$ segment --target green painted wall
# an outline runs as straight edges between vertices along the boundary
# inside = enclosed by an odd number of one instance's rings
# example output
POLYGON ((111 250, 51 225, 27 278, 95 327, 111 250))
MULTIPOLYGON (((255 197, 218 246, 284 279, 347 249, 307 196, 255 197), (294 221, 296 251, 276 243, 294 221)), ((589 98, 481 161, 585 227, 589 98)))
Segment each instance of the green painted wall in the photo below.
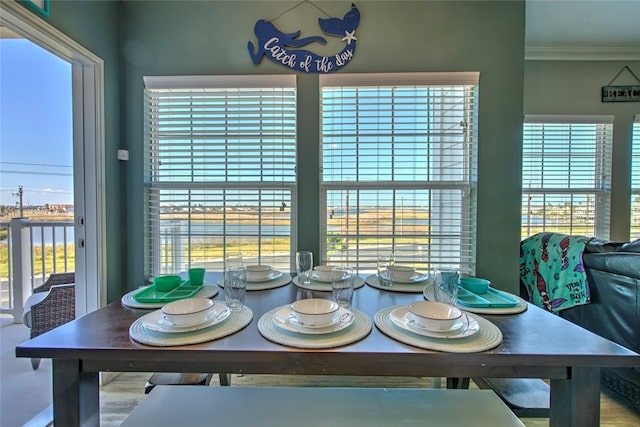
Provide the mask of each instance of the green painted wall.
MULTIPOLYGON (((106 152, 108 297, 110 301, 145 282, 142 259, 144 250, 143 217, 143 75, 235 74, 276 74, 289 72, 285 68, 266 61, 254 67, 247 51, 247 41, 254 40, 253 27, 257 19, 273 19, 291 7, 294 2, 246 1, 136 1, 112 2, 52 1, 50 22, 105 60, 105 84, 106 152), (117 147, 130 149, 130 162, 120 163, 114 158, 117 147)), ((480 71, 477 275, 491 278, 498 287, 515 291, 518 283, 518 255, 519 251, 521 127, 523 112, 524 36, 525 5, 523 1, 442 1, 358 1, 362 20, 356 32, 358 43, 355 59, 342 71, 354 73, 457 71, 480 71)), ((298 75, 299 185, 299 247, 319 250, 318 111, 318 75, 298 75)), ((318 33, 317 19, 324 14, 308 2, 276 19, 277 26, 287 31, 301 28, 304 34, 318 33)), ((314 1, 315 5, 331 16, 341 17, 350 7, 351 1, 314 1)))
MULTIPOLYGON (((361 21, 356 33, 358 43, 355 58, 342 72, 361 73, 446 71, 480 71, 479 161, 477 274, 491 278, 498 287, 515 290, 518 282, 521 129, 522 115, 524 23, 524 2, 359 1, 361 21)), ((129 248, 126 287, 131 288, 144 283, 143 265, 140 261, 144 250, 143 231, 143 75, 234 74, 269 74, 290 72, 284 67, 265 61, 254 67, 247 51, 247 41, 254 40, 253 27, 257 19, 273 19, 296 3, 289 2, 249 1, 233 2, 172 1, 152 2, 127 1, 122 3, 122 88, 124 119, 124 143, 130 151, 125 192, 127 215, 126 230, 129 248)), ((299 247, 318 251, 319 198, 318 183, 318 75, 298 75, 299 153, 299 225, 299 247)), ((308 2, 281 17, 275 23, 285 30, 294 30, 304 21, 303 35, 318 32, 317 18, 323 14, 308 2)), ((349 10, 351 1, 328 2, 318 0, 315 4, 329 15, 341 17, 349 10)))
MULTIPOLYGON (((620 241, 628 241, 630 224, 630 169, 632 128, 634 116, 640 113, 640 103, 630 102, 601 103, 601 87, 609 85, 616 75, 627 65, 636 75, 640 75, 640 61, 617 62, 613 61, 600 62, 540 61, 528 61, 525 68, 524 107, 525 114, 542 114, 605 115, 614 116, 613 143, 612 197, 610 239, 620 241)), ((611 85, 638 85, 637 80, 628 71, 624 71, 611 85)))
MULTIPOLYGON (((634 115, 640 113, 638 103, 600 103, 600 91, 626 64, 639 75, 640 62, 524 61, 524 35, 525 7, 523 2, 358 1, 362 19, 357 31, 358 46, 355 58, 343 72, 480 71, 479 161, 477 274, 490 278, 502 289, 517 289, 520 230, 521 127, 523 114, 589 114, 614 116, 614 136, 611 239, 628 240, 631 125, 634 115)), ((144 283, 143 257, 143 186, 142 75, 233 74, 263 74, 286 73, 286 69, 264 60, 259 66, 252 65, 245 44, 254 39, 253 26, 257 19, 272 19, 289 9, 294 2, 244 1, 155 1, 52 1, 49 22, 105 60, 106 171, 108 299, 115 300, 125 291, 144 283), (128 163, 117 162, 114 152, 119 146, 130 149, 131 159, 128 163)), ((299 99, 299 247, 319 250, 318 168, 318 75, 298 75, 299 99)), ((318 31, 316 19, 323 14, 311 4, 305 4, 277 18, 277 25, 287 31, 301 28, 307 35, 318 31)), ((314 1, 317 6, 332 16, 342 16, 350 6, 350 1, 314 1)), ((614 84, 635 84, 626 72, 614 84)))

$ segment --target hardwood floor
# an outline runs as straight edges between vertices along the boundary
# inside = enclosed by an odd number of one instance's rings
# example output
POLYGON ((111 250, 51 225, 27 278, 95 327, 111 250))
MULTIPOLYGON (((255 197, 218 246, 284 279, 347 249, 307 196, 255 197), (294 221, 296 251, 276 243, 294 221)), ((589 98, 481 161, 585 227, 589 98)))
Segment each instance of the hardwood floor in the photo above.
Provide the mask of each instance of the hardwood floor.
MULTIPOLYGON (((298 386, 368 387, 429 387, 437 386, 438 380, 434 381, 430 378, 388 377, 313 376, 277 375, 232 375, 231 386, 298 386)), ((119 426, 122 421, 144 396, 144 386, 151 373, 122 373, 116 379, 101 388, 101 425, 108 427, 119 426)), ((640 415, 603 392, 601 400, 601 427, 623 427, 640 426, 640 415)), ((548 427, 549 423, 547 418, 522 418, 523 423, 528 427, 548 427)), ((210 386, 219 386, 219 377, 215 374, 211 381, 210 386)), ((444 378, 440 383, 445 386, 444 378)))

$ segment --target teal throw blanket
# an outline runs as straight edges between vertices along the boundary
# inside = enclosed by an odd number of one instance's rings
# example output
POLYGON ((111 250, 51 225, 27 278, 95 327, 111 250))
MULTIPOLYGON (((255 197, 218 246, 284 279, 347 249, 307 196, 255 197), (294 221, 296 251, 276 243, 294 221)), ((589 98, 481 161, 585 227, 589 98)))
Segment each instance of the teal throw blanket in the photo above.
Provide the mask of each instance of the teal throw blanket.
POLYGON ((567 308, 588 303, 590 299, 589 288, 582 258, 585 246, 593 238, 584 236, 570 236, 559 233, 544 232, 536 234, 522 241, 520 247, 520 277, 521 283, 527 289, 531 302, 538 306, 555 313, 567 308))

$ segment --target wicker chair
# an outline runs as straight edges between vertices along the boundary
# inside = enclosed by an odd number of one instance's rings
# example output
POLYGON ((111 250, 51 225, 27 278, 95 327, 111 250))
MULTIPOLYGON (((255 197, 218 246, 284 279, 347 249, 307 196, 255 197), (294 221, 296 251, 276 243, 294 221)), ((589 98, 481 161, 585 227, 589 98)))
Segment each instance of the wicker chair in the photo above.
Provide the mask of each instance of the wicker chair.
MULTIPOLYGON (((36 337, 46 332, 75 319, 75 272, 68 272, 66 273, 52 273, 46 281, 40 286, 34 289, 34 294, 40 292, 48 292, 47 296, 39 302, 30 307, 30 315, 31 338, 36 337)), ((33 370, 37 370, 40 364, 40 358, 31 360, 33 370)))

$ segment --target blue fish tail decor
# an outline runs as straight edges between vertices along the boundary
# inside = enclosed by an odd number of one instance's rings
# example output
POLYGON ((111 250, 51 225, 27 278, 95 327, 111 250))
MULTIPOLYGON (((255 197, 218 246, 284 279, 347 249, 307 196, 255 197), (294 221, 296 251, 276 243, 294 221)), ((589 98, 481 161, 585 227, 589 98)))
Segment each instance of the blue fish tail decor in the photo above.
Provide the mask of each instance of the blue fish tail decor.
POLYGON ((343 19, 335 18, 319 18, 319 27, 327 36, 340 37, 345 44, 343 49, 334 55, 328 56, 319 55, 302 48, 316 42, 326 45, 326 39, 321 35, 299 38, 301 31, 286 33, 279 30, 272 22, 262 19, 257 21, 254 27, 254 32, 257 39, 256 46, 252 41, 248 41, 248 50, 254 64, 258 65, 264 56, 276 63, 296 71, 307 73, 331 73, 339 70, 348 64, 354 56, 356 45, 355 31, 360 21, 360 12, 353 3, 350 10, 344 15, 343 19))

